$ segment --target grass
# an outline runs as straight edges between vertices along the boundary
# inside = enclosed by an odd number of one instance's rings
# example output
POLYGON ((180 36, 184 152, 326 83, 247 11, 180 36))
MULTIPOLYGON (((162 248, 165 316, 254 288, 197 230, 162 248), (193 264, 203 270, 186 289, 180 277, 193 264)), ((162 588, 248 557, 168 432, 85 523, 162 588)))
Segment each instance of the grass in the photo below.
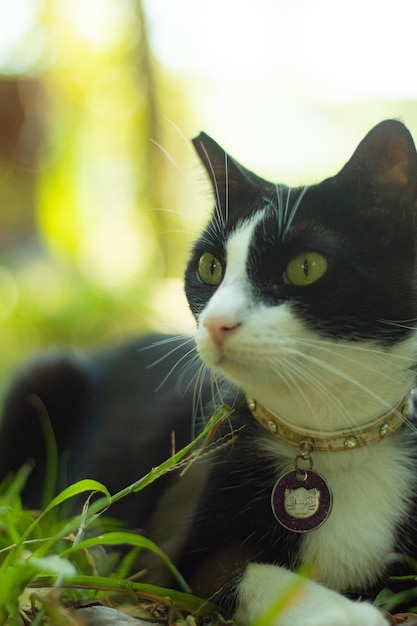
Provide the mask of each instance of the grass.
MULTIPOLYGON (((31 468, 25 465, 14 477, 8 477, 0 486, 0 624, 9 626, 20 625, 43 626, 50 623, 59 626, 74 626, 78 624, 73 607, 95 602, 118 608, 128 605, 136 608, 143 619, 187 626, 200 623, 218 614, 213 604, 192 595, 180 572, 159 547, 147 538, 120 528, 104 514, 111 511, 111 505, 133 492, 139 492, 161 476, 179 466, 187 467, 209 448, 214 435, 220 424, 228 418, 231 412, 230 407, 222 407, 216 411, 204 430, 195 440, 149 473, 116 494, 111 495, 102 483, 88 479, 74 483, 46 502, 42 511, 28 511, 23 508, 20 496, 31 468), (177 590, 163 588, 141 582, 142 572, 132 574, 136 556, 144 549, 153 551, 165 564, 175 581, 177 590), (81 496, 85 504, 79 514, 69 518, 64 515, 70 499, 81 496), (122 545, 122 557, 117 551, 122 545)), ((413 606, 417 598, 416 577, 417 563, 408 562, 412 573, 402 580, 410 585, 409 591, 397 595, 385 589, 377 598, 376 604, 390 611, 400 604, 413 606)), ((56 467, 57 458, 53 435, 45 415, 43 425, 48 452, 49 476, 45 485, 45 496, 54 492, 54 484, 50 477, 56 467)), ((295 591, 291 587, 280 595, 256 626, 268 626, 290 600, 295 591)), ((224 624, 222 617, 216 617, 217 623, 224 624)))
MULTIPOLYGON (((107 605, 145 602, 147 606, 157 605, 160 619, 161 605, 165 610, 166 619, 171 623, 184 620, 190 615, 200 619, 211 616, 217 611, 215 606, 191 595, 187 583, 167 556, 149 539, 121 529, 102 532, 108 525, 105 515, 113 503, 134 492, 138 492, 167 472, 180 465, 187 466, 208 447, 217 428, 230 415, 231 409, 224 407, 216 411, 204 430, 195 440, 146 475, 112 496, 103 484, 90 479, 82 480, 69 486, 48 502, 41 512, 24 510, 20 496, 30 470, 26 465, 13 477, 7 478, 0 487, 0 624, 11 626, 25 624, 40 626, 51 623, 66 626, 75 624, 70 606, 91 600, 100 601, 107 605), (141 573, 131 576, 130 571, 137 555, 143 549, 151 550, 163 561, 170 571, 180 592, 138 582, 141 573), (85 504, 80 514, 70 518, 62 517, 61 512, 73 497, 84 497, 85 504), (124 546, 123 556, 115 560, 117 549, 124 546), (113 550, 106 557, 102 546, 110 546, 113 550), (203 445, 194 449, 199 442, 203 445)), ((44 430, 48 447, 49 478, 56 463, 56 451, 48 423, 44 419, 44 430)), ((45 491, 51 492, 53 486, 48 478, 45 491)))

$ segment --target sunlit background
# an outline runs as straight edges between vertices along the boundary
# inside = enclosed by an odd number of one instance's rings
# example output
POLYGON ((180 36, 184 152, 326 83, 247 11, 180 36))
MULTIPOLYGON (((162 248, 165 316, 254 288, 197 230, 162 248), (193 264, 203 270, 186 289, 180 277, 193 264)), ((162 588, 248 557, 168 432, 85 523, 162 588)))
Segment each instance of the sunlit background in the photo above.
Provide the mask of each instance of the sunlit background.
POLYGON ((402 118, 417 138, 417 81, 415 77, 415 1, 317 0, 212 0, 208 3, 192 0, 0 0, 0 369, 3 381, 16 364, 45 345, 68 345, 84 348, 116 342, 145 329, 190 332, 194 329, 182 292, 181 277, 188 250, 195 234, 207 218, 210 205, 207 183, 188 140, 203 128, 245 165, 272 180, 293 183, 314 182, 339 170, 363 135, 384 117, 402 118))

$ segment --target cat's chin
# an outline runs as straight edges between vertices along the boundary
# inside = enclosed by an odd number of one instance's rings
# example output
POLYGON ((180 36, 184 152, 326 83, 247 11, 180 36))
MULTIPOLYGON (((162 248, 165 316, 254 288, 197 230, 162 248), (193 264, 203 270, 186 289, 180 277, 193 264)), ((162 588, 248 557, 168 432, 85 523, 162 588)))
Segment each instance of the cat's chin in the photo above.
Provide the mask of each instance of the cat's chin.
POLYGON ((285 396, 288 390, 287 386, 275 376, 271 377, 271 370, 266 368, 264 372, 260 367, 258 362, 256 367, 251 367, 250 359, 241 354, 235 354, 231 355, 226 351, 218 349, 215 345, 198 345, 198 351, 203 361, 219 379, 223 379, 237 387, 246 395, 254 398, 271 406, 276 406, 277 397, 285 396))

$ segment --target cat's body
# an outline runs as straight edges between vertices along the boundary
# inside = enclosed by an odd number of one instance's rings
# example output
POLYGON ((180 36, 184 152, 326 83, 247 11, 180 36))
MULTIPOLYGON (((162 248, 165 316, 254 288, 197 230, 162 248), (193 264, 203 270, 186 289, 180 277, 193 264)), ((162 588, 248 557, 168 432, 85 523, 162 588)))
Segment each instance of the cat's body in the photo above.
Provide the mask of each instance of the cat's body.
MULTIPOLYGON (((299 579, 293 570, 304 565, 311 580, 302 578, 285 610, 273 619, 276 626, 383 626, 387 620, 370 604, 354 603, 335 592, 372 593, 384 584, 391 554, 396 551, 416 557, 416 436, 410 424, 416 411, 406 403, 408 423, 401 425, 397 418, 414 385, 417 350, 414 323, 417 316, 416 207, 417 157, 410 134, 399 122, 388 121, 371 130, 340 174, 310 188, 291 189, 271 184, 246 171, 204 134, 194 142, 212 181, 217 205, 212 221, 195 245, 186 273, 186 293, 198 323, 196 342, 201 358, 217 376, 220 397, 236 409, 217 434, 218 444, 196 461, 184 475, 152 490, 145 501, 132 497, 126 510, 117 511, 136 527, 143 527, 176 562, 195 593, 210 597, 243 624, 251 623, 299 579), (312 523, 312 529, 303 533, 305 518, 312 523), (318 508, 324 517, 315 522, 318 508)), ((192 342, 169 339, 165 345, 158 340, 154 349, 112 357, 72 366, 59 384, 59 360, 42 371, 36 365, 10 392, 0 439, 0 471, 16 466, 42 444, 35 431, 19 449, 15 428, 28 430, 34 415, 27 402, 29 392, 41 396, 54 424, 73 421, 71 441, 60 435, 61 448, 84 446, 73 475, 86 473, 107 483, 111 491, 124 486, 169 454, 170 430, 177 431, 177 448, 192 430, 193 384, 199 377, 192 342), (182 371, 188 354, 193 365, 182 371), (75 398, 76 416, 70 416, 75 398)), ((166 572, 152 561, 148 562, 151 581, 167 584, 166 572)), ((209 378, 203 375, 201 406, 208 406, 211 393, 209 378)), ((30 493, 40 489, 37 476, 30 493)))

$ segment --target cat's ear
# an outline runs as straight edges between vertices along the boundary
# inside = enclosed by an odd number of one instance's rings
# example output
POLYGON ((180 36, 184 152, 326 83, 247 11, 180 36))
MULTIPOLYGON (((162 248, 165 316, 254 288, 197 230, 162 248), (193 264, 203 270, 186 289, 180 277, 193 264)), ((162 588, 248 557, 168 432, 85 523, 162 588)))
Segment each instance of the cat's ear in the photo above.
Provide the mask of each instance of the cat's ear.
POLYGON ((343 169, 341 173, 354 174, 355 178, 360 181, 367 178, 385 198, 394 200, 404 196, 410 201, 415 200, 417 189, 417 156, 415 146, 411 135, 407 129, 401 122, 394 120, 386 120, 374 127, 361 142, 350 160, 343 169))
POLYGON ((256 177, 254 174, 242 166, 211 138, 206 133, 202 132, 193 140, 194 146, 204 166, 211 181, 217 203, 222 208, 228 205, 227 200, 229 196, 247 194, 249 190, 254 188, 253 184, 256 177))

